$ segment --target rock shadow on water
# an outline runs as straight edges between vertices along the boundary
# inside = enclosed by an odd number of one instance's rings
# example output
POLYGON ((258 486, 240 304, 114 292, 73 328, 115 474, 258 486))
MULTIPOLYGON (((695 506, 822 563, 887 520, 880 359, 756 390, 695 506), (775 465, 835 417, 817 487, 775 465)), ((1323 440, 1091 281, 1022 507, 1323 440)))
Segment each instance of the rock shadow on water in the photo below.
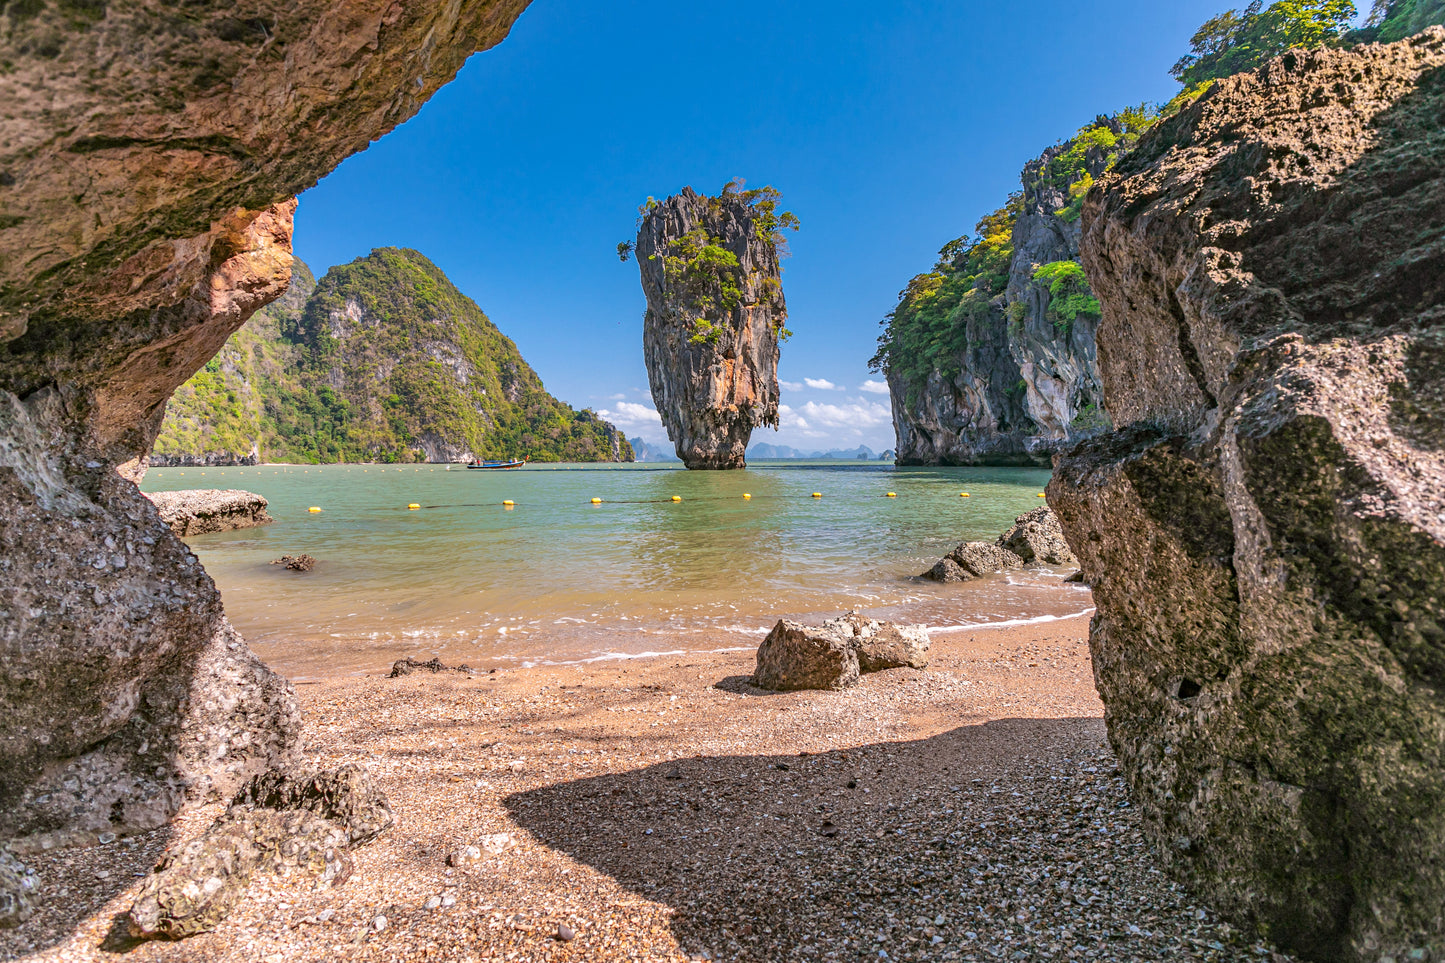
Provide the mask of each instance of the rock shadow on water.
POLYGON ((1216 919, 1158 871, 1097 719, 1006 719, 957 729, 914 742, 881 743, 817 754, 711 756, 664 761, 644 769, 567 782, 511 795, 503 801, 517 824, 545 844, 615 879, 642 897, 671 908, 673 937, 695 958, 748 960, 821 959, 891 960, 1048 959, 1178 960, 1287 959, 1216 919))

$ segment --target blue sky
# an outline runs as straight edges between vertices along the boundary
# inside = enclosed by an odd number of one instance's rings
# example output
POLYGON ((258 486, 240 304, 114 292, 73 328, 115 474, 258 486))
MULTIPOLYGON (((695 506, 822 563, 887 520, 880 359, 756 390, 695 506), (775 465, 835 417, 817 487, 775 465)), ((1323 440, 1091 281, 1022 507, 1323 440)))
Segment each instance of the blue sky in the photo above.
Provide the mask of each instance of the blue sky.
POLYGON ((642 297, 635 264, 620 264, 614 247, 634 235, 637 204, 688 185, 713 192, 734 175, 777 187, 802 222, 783 275, 793 337, 782 349, 784 429, 755 431, 753 440, 809 448, 893 445, 886 390, 866 367, 883 318, 910 277, 930 267, 939 247, 1005 201, 1025 162, 1094 117, 1127 105, 1168 99, 1178 87, 1166 73, 1198 25, 1227 5, 1219 0, 1012 3, 743 0, 726 5, 653 0, 535 0, 503 44, 477 56, 411 120, 301 195, 295 249, 318 272, 386 245, 415 247, 433 260, 514 340, 554 394, 576 406, 600 409, 630 434, 665 440, 652 408, 641 352, 642 297))

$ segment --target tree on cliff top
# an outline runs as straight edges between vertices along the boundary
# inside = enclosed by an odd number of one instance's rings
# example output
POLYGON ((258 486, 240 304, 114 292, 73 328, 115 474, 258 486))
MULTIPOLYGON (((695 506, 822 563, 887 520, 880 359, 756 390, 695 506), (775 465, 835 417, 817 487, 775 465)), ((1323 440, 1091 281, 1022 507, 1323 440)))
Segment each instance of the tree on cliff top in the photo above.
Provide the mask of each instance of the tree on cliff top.
POLYGON ((1292 48, 1334 45, 1344 42, 1351 20, 1356 16, 1356 6, 1349 0, 1278 0, 1265 9, 1261 0, 1255 0, 1242 10, 1231 9, 1205 22, 1191 39, 1191 52, 1177 62, 1170 72, 1189 89, 1216 79, 1253 69, 1292 48))

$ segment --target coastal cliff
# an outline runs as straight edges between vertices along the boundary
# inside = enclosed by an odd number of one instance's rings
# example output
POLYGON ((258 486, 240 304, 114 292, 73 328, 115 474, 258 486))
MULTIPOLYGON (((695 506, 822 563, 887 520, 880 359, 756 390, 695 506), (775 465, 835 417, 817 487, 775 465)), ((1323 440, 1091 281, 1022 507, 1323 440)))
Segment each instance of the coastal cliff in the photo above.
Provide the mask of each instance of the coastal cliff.
POLYGON ((786 336, 786 307, 781 284, 780 250, 783 229, 796 226, 796 218, 776 210, 777 193, 768 188, 746 191, 733 182, 716 197, 703 196, 688 188, 663 202, 650 201, 643 213, 635 246, 647 306, 644 324, 644 353, 653 399, 678 455, 689 469, 737 469, 745 466, 746 449, 754 428, 779 425, 779 341, 786 336))
POLYGON ((239 14, 234 4, 203 0, 178 11, 169 4, 79 5, 39 0, 9 7, 0 34, 0 102, 6 105, 0 149, 0 250, 25 254, 0 258, 0 607, 0 694, 10 724, 0 735, 0 839, 43 833, 125 832, 164 824, 187 799, 221 798, 254 773, 289 763, 296 753, 299 722, 292 687, 256 659, 226 619, 215 584, 132 482, 161 425, 165 402, 259 308, 282 295, 291 279, 294 195, 409 116, 476 51, 502 41, 526 0, 478 0, 442 5, 411 0, 260 0, 239 14))
POLYGON ((1312 960, 1435 959, 1445 948, 1445 879, 1439 868, 1445 840, 1445 333, 1445 29, 1436 27, 1399 44, 1289 52, 1256 71, 1217 81, 1194 105, 1158 125, 1088 199, 1084 209, 1083 262, 1102 306, 1097 355, 1107 411, 1119 429, 1061 456, 1047 495, 1094 591, 1093 664, 1113 747, 1164 864, 1213 906, 1312 960))
POLYGON ((617 429, 588 410, 577 411, 550 395, 509 338, 429 260, 413 250, 385 248, 329 271, 318 284, 302 266, 286 295, 261 310, 171 398, 150 464, 254 464, 263 462, 442 462, 529 457, 534 461, 631 461, 631 447, 617 429))
POLYGON ((1100 313, 1078 262, 1082 197, 1136 140, 1149 121, 1141 110, 1098 120, 1028 164, 1021 177, 1023 190, 976 226, 975 234, 948 243, 931 272, 913 278, 887 320, 872 366, 886 374, 890 388, 899 465, 1047 464, 1054 453, 1109 426, 1101 409, 1094 336, 1100 313))

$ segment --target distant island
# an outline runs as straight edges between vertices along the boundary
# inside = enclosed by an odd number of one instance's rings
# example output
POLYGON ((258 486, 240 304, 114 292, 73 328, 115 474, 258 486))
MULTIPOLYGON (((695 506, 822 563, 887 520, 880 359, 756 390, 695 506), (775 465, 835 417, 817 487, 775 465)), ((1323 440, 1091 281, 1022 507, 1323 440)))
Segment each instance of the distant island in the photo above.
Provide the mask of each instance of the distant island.
MULTIPOLYGON (((878 453, 864 445, 853 449, 841 449, 804 451, 787 446, 758 443, 747 448, 747 457, 752 460, 842 460, 865 461, 892 461, 895 454, 891 449, 878 453)), ((679 462, 682 461, 666 447, 652 445, 640 437, 632 437, 629 441, 637 462, 646 463, 679 462)))
POLYGON ((384 248, 328 271, 319 282, 298 259, 288 293, 254 315, 171 399, 151 457, 152 466, 362 462, 456 462, 527 457, 536 462, 628 462, 635 457, 624 435, 589 409, 576 410, 552 396, 509 338, 427 258, 412 249, 384 248))

